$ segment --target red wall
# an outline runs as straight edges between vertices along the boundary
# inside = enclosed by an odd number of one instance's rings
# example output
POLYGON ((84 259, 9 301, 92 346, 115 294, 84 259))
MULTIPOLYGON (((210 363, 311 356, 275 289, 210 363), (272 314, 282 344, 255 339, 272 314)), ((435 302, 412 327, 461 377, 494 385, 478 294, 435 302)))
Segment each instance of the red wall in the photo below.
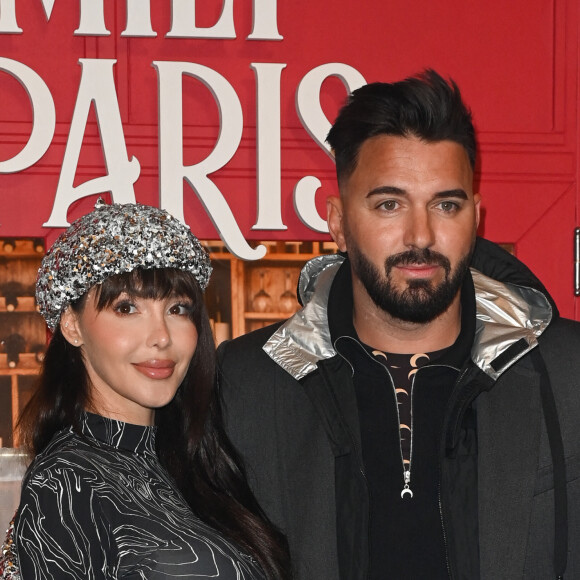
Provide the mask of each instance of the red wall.
MULTIPOLYGON (((483 234, 494 241, 514 244, 516 254, 534 269, 554 295, 564 315, 575 316, 572 245, 578 195, 580 132, 578 128, 578 10, 576 0, 450 1, 417 0, 413 2, 369 1, 316 2, 305 0, 278 3, 277 24, 283 40, 247 40, 252 29, 253 5, 249 0, 233 0, 236 39, 166 38, 171 26, 170 2, 156 2, 151 9, 151 22, 157 38, 125 38, 126 2, 104 0, 104 17, 110 36, 77 36, 81 2, 56 0, 48 23, 41 2, 16 3, 16 15, 22 34, 0 34, 0 56, 23 63, 38 73, 50 90, 56 108, 56 130, 46 154, 30 168, 0 177, 0 236, 46 236, 50 242, 58 232, 43 226, 52 211, 81 76, 80 59, 116 59, 114 77, 128 156, 138 158, 141 170, 134 187, 137 201, 159 205, 158 79, 152 61, 186 61, 208 66, 229 80, 241 103, 243 115, 242 140, 230 162, 211 176, 227 202, 246 239, 319 239, 322 235, 305 226, 297 216, 293 201, 293 187, 304 176, 313 175, 323 183, 316 197, 319 212, 324 218, 324 198, 336 190, 333 163, 300 122, 295 103, 297 86, 308 72, 325 63, 344 63, 359 71, 368 82, 396 80, 429 66, 456 79, 473 110, 481 144, 481 166, 477 178, 485 209, 483 234), (256 221, 257 89, 251 63, 284 63, 280 86, 282 218, 286 231, 251 230, 256 221)), ((195 164, 211 153, 220 130, 218 108, 207 87, 190 77, 183 82, 184 163, 195 164)), ((13 76, 0 71, 0 163, 22 150, 30 135, 33 113, 25 90, 13 76)), ((75 186, 106 174, 94 110, 90 116, 75 177, 75 186)), ((183 184, 185 220, 201 238, 216 238, 215 227, 191 187, 183 184)), ((331 121, 346 93, 342 82, 330 77, 322 86, 321 103, 331 121)), ((223 2, 196 2, 196 25, 210 27, 218 21, 223 2)), ((73 203, 69 219, 91 210, 95 196, 73 203)))

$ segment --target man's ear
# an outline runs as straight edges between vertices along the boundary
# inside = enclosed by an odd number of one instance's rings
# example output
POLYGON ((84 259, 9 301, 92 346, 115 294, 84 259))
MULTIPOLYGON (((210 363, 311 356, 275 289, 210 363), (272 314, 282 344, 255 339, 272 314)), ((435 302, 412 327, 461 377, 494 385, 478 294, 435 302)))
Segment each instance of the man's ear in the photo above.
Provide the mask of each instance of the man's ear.
POLYGON ((329 196, 326 203, 327 207, 327 221, 330 234, 340 251, 346 251, 346 245, 343 226, 343 203, 341 198, 337 196, 329 196))
POLYGON ((82 337, 79 327, 78 318, 77 314, 73 311, 70 305, 61 316, 60 325, 61 332, 66 340, 72 345, 78 347, 83 344, 82 337))

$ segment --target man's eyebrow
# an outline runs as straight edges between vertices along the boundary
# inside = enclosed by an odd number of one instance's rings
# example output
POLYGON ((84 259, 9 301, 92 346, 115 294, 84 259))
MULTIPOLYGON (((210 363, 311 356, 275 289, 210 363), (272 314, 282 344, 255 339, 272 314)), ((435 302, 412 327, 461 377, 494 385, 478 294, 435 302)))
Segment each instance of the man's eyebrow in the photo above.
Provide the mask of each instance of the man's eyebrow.
MULTIPOLYGON (((388 194, 395 195, 406 195, 408 191, 394 186, 380 186, 373 189, 367 193, 367 197, 370 197, 374 195, 388 194)), ((446 198, 457 198, 467 200, 469 195, 461 188, 439 191, 433 197, 437 199, 446 198)))
POLYGON ((400 188, 393 186, 380 186, 373 189, 367 193, 367 197, 370 197, 374 195, 389 194, 402 195, 406 195, 406 191, 400 188))
POLYGON ((468 199, 467 193, 463 189, 459 188, 458 189, 454 189, 437 192, 434 197, 439 199, 442 198, 458 198, 466 200, 468 199))

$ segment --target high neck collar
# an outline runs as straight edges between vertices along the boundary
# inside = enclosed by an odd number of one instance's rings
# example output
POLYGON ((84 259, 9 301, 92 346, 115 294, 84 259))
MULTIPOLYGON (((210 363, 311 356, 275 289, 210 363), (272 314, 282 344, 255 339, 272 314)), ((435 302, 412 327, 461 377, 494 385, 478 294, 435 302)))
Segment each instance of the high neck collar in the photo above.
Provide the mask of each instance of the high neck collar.
POLYGON ((149 454, 156 455, 155 446, 155 442, 156 426, 144 426, 131 424, 101 416, 93 413, 85 412, 81 419, 81 431, 83 435, 90 437, 118 449, 128 451, 139 454, 149 454))

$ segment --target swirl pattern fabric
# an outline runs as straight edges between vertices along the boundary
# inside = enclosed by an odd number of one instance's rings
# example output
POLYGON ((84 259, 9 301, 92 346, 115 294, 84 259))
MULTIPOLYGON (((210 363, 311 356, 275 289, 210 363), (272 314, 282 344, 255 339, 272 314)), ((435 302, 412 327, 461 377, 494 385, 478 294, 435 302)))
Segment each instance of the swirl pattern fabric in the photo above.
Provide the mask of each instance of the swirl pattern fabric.
POLYGON ((82 426, 82 437, 69 430, 58 433, 46 450, 35 459, 24 480, 21 502, 15 524, 14 542, 22 579, 54 580, 59 579, 168 579, 179 578, 233 580, 262 580, 264 576, 256 562, 195 516, 158 460, 155 451, 155 428, 132 425, 86 413, 82 426))

